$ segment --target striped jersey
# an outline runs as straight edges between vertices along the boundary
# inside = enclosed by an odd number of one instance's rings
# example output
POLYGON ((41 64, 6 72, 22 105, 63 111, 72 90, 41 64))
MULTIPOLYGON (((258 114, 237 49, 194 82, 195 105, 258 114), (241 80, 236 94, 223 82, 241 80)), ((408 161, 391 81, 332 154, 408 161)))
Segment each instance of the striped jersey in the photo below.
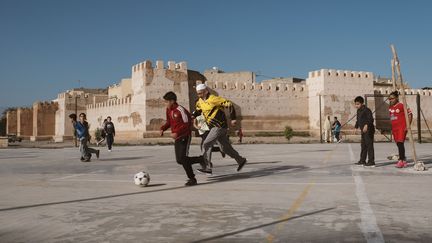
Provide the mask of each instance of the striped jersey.
POLYGON ((206 122, 210 128, 217 127, 228 128, 227 120, 224 111, 226 107, 229 110, 230 118, 235 121, 236 117, 235 110, 232 102, 228 100, 218 96, 210 94, 206 100, 200 98, 196 103, 196 110, 193 115, 196 117, 202 114, 204 117, 206 122))

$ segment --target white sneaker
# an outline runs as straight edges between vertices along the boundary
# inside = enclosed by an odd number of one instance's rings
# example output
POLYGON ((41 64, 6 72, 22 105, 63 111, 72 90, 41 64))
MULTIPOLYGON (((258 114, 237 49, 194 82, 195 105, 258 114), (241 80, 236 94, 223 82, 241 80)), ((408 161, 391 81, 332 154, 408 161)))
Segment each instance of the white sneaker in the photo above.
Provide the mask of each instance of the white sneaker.
POLYGON ((108 150, 108 152, 111 152, 111 150, 108 150))

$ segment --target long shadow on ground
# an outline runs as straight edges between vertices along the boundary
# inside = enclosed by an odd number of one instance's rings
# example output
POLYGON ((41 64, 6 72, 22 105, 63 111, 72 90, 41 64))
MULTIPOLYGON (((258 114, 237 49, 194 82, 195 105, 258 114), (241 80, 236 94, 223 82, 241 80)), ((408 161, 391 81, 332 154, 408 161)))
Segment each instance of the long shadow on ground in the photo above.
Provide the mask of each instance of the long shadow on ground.
POLYGON ((199 240, 195 241, 192 242, 194 243, 198 243, 210 241, 220 239, 225 237, 230 236, 249 231, 265 227, 274 225, 280 223, 296 219, 316 214, 328 211, 335 209, 335 207, 331 208, 328 208, 311 212, 304 214, 292 217, 279 220, 251 227, 234 231, 219 235, 199 240))
MULTIPOLYGON (((309 167, 301 166, 274 166, 276 167, 266 168, 250 172, 232 174, 217 176, 209 178, 211 182, 201 183, 196 186, 205 186, 211 184, 222 182, 237 180, 247 179, 259 177, 273 175, 276 171, 278 174, 285 173, 291 173, 307 169, 309 167)), ((168 191, 189 188, 184 186, 178 186, 174 187, 153 190, 140 192, 125 193, 119 194, 96 197, 64 201, 53 202, 37 204, 30 205, 26 205, 0 209, 0 212, 39 207, 56 205, 98 200, 111 198, 115 198, 119 197, 136 195, 159 192, 168 191)), ((161 186, 166 184, 158 184, 152 186, 161 186)))

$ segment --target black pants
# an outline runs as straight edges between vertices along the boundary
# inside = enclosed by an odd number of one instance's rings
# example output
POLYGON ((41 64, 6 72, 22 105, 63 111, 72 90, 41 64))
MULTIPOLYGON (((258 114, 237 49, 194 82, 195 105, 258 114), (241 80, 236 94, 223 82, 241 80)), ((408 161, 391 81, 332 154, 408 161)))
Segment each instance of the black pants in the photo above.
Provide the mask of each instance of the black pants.
POLYGON ((114 142, 114 138, 113 134, 106 134, 106 142, 109 150, 113 149, 112 148, 113 142, 114 142))
POLYGON ((182 165, 186 173, 186 174, 189 179, 195 179, 195 176, 193 172, 192 165, 192 164, 199 163, 204 163, 204 159, 203 156, 190 157, 188 156, 190 143, 191 141, 191 136, 186 136, 188 137, 183 137, 176 140, 175 141, 174 145, 175 149, 176 162, 181 165, 182 165))
POLYGON ((368 163, 374 163, 374 144, 373 146, 374 138, 374 134, 375 130, 376 129, 372 128, 365 133, 362 132, 361 137, 361 145, 360 162, 366 162, 366 157, 368 157, 368 163))
POLYGON ((340 132, 335 132, 337 131, 334 132, 336 140, 339 141, 340 139, 340 132))
POLYGON ((399 155, 399 160, 401 160, 406 161, 405 150, 404 143, 402 142, 398 142, 395 144, 397 144, 399 155))

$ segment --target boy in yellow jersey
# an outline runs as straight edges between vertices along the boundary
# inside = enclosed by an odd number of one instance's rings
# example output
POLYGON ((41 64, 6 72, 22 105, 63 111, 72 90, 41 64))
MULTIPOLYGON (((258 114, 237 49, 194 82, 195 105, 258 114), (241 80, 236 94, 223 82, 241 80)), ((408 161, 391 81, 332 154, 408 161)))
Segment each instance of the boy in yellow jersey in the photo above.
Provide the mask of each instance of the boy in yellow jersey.
POLYGON ((230 116, 232 125, 235 126, 236 122, 236 114, 233 105, 230 101, 218 96, 210 94, 209 90, 205 84, 198 84, 196 89, 199 99, 196 104, 196 110, 193 114, 194 118, 202 114, 210 130, 203 144, 205 165, 202 169, 198 169, 199 172, 207 174, 212 174, 212 170, 210 166, 211 162, 211 158, 212 148, 215 143, 218 142, 222 151, 237 161, 238 165, 237 171, 240 171, 247 162, 246 158, 242 157, 232 146, 229 141, 227 134, 228 125, 224 110, 225 108, 229 109, 230 116))

